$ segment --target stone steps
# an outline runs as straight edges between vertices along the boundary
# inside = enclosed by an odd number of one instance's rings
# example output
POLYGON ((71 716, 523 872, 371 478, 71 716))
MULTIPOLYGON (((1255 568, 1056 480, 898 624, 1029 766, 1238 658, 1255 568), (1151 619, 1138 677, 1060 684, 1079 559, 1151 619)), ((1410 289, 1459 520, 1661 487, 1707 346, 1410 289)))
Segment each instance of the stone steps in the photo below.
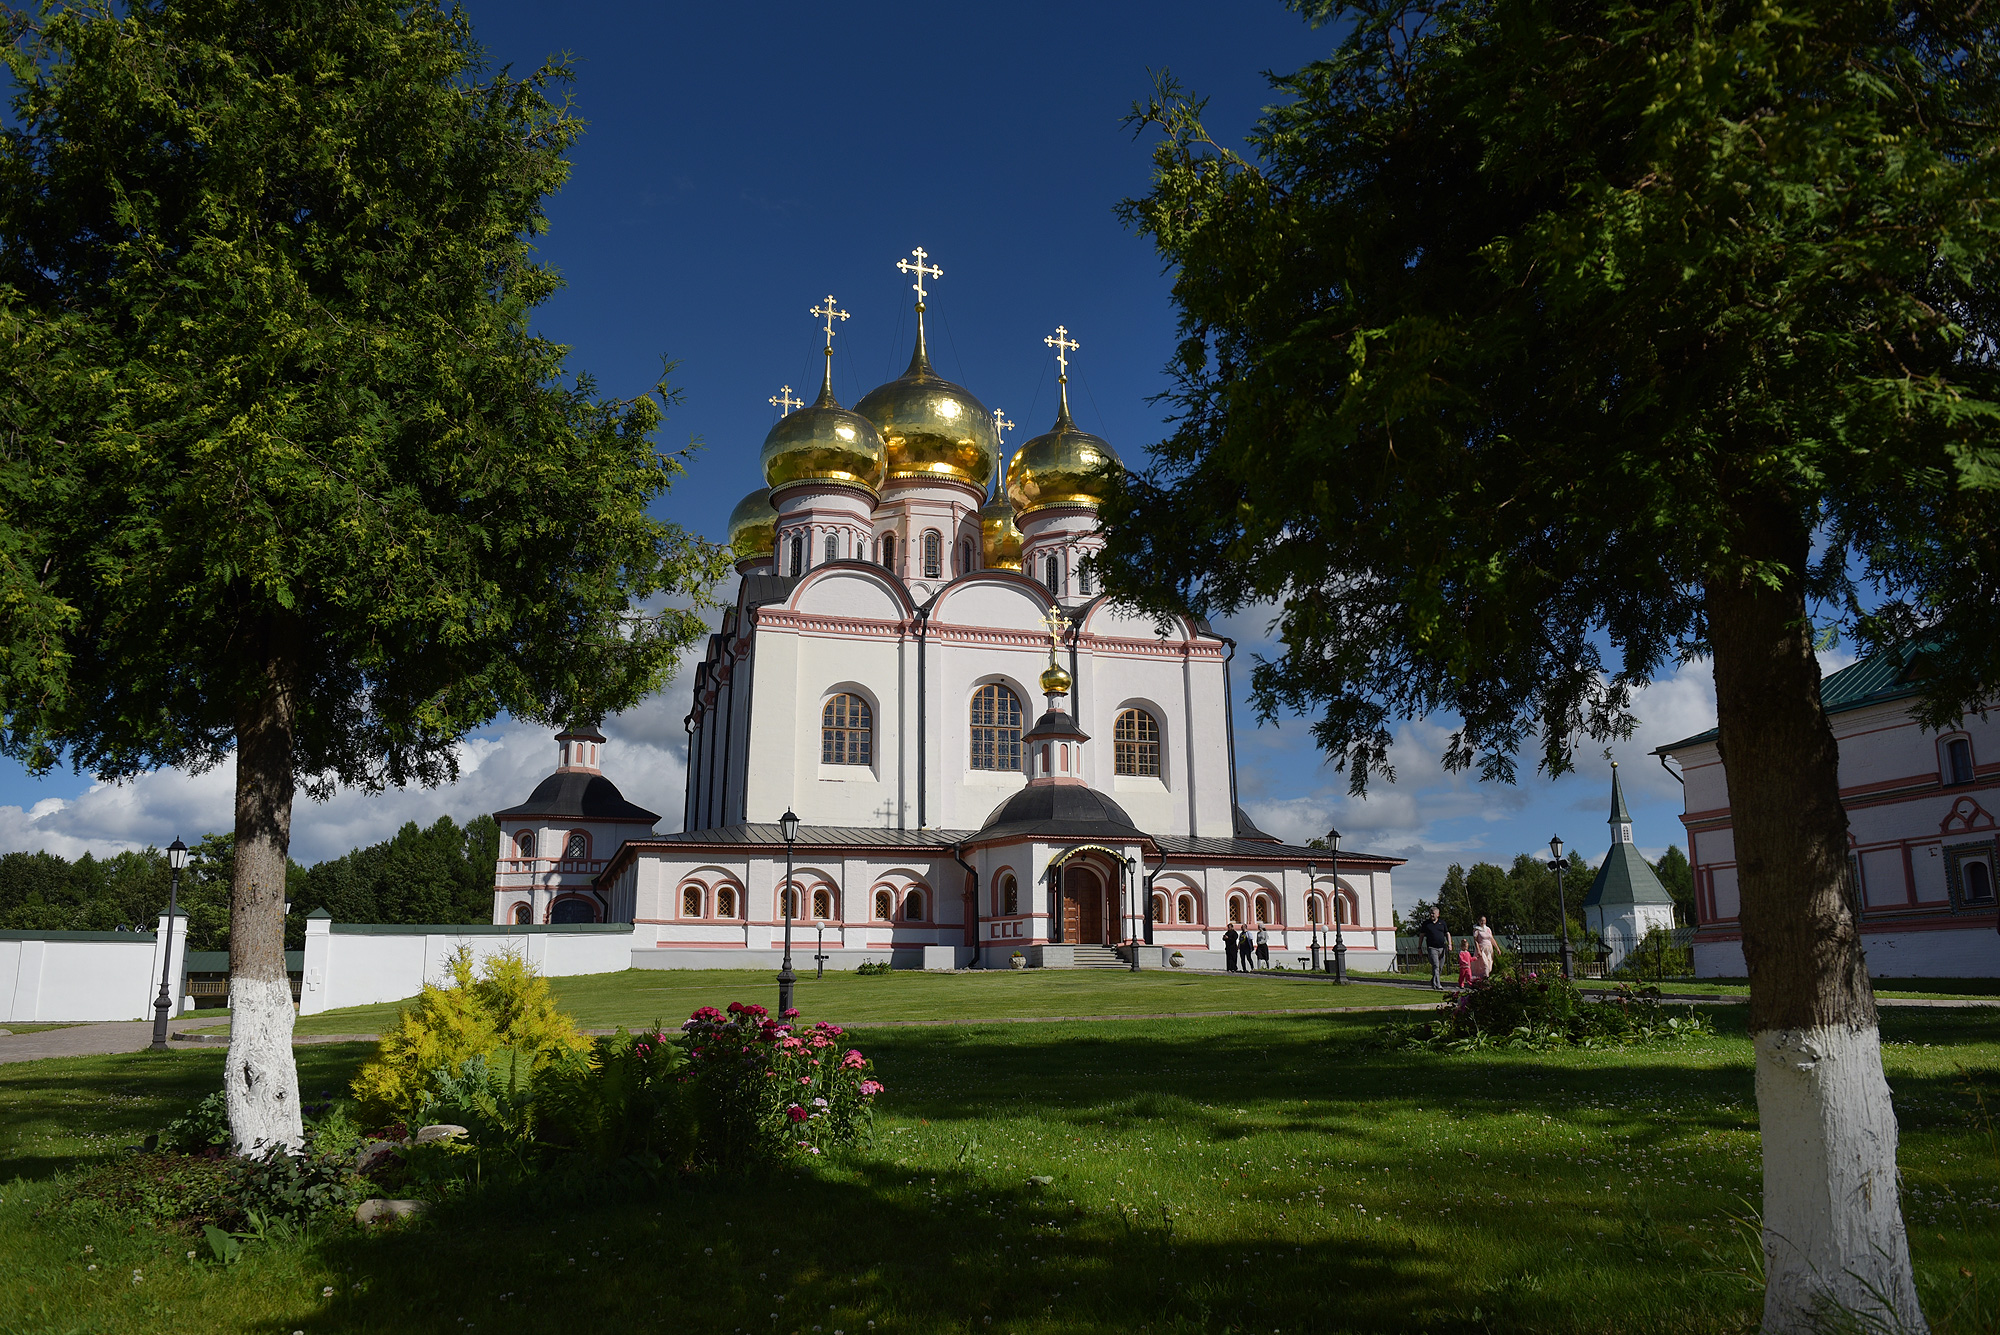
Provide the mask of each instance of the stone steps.
POLYGON ((1129 969, 1129 963, 1112 949, 1104 946, 1076 945, 1073 949, 1073 967, 1097 969, 1129 969))

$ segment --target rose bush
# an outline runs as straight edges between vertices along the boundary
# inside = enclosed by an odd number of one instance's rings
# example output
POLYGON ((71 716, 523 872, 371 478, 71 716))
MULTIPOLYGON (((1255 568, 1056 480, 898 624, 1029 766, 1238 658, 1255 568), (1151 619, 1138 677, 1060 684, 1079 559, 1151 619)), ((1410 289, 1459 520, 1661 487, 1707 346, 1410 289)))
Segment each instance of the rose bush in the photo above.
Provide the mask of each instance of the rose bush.
POLYGON ((820 1155, 866 1138, 872 1131, 871 1101, 884 1087, 872 1077, 872 1065, 858 1049, 841 1047, 842 1028, 821 1022, 799 1031, 794 1010, 774 1020, 762 1006, 735 1002, 723 1013, 710 1006, 697 1009, 681 1027, 701 1159, 725 1174, 804 1155, 820 1155))
POLYGON ((1558 975, 1531 969, 1512 969, 1462 987, 1443 1002, 1435 1019, 1414 1023, 1390 1023, 1380 1031, 1389 1047, 1464 1050, 1483 1047, 1542 1049, 1563 1046, 1606 1046, 1674 1040, 1713 1032, 1709 1019, 1688 1006, 1683 1014, 1670 1014, 1661 1001, 1659 988, 1623 985, 1593 1002, 1558 975))

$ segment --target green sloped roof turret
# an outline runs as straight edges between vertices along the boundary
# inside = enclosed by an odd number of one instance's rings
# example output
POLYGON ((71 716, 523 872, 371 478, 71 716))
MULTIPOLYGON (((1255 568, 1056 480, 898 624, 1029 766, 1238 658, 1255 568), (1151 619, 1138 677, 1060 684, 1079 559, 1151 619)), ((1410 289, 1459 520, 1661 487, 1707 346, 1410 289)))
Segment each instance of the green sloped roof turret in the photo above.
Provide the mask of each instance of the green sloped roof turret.
POLYGON ((1622 788, 1614 761, 1610 823, 1613 828, 1613 840, 1583 903, 1584 907, 1615 908, 1630 905, 1673 905, 1672 895, 1660 881, 1654 870, 1618 827, 1631 825, 1631 818, 1622 794, 1622 788))
POLYGON ((1612 765, 1611 813, 1608 822, 1615 826, 1623 824, 1629 825, 1632 820, 1624 800, 1616 761, 1612 765))

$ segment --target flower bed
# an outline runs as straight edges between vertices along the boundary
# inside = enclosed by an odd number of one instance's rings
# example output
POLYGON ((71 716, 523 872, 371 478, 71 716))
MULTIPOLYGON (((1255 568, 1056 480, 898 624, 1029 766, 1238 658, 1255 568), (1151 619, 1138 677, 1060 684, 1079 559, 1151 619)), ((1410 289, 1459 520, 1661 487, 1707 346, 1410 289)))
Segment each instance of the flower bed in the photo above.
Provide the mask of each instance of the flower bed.
POLYGON ((1446 1000, 1433 1020, 1385 1024, 1380 1033, 1387 1047, 1468 1050, 1486 1047, 1541 1049, 1569 1046, 1610 1046, 1678 1040, 1714 1032, 1708 1017, 1689 1006, 1673 1014, 1661 1003, 1659 988, 1624 985, 1599 1000, 1591 1002, 1561 976, 1528 969, 1499 973, 1461 988, 1446 1000))
POLYGON ((762 1006, 735 1002, 725 1012, 702 1006, 682 1025, 699 1142, 705 1159, 725 1173, 800 1155, 816 1155, 872 1136, 871 1100, 885 1088, 872 1075, 872 1065, 858 1049, 841 1049, 842 1027, 819 1022, 802 1032, 795 1031, 796 1010, 774 1020, 762 1006))

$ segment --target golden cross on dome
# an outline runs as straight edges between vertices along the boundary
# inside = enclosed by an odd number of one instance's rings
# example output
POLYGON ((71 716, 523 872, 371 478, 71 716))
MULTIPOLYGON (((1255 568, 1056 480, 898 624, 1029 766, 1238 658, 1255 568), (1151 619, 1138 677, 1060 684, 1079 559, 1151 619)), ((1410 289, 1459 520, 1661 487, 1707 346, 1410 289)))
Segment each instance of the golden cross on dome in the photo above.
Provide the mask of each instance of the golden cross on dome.
POLYGON ((1060 377, 1066 382, 1066 352, 1077 350, 1081 344, 1067 338, 1068 331, 1062 326, 1058 326, 1053 336, 1045 337, 1045 345, 1053 347, 1057 350, 1060 377))
POLYGON ((833 322, 837 319, 843 321, 849 318, 849 313, 837 308, 834 297, 830 293, 825 299, 824 305, 811 308, 810 314, 824 317, 825 322, 824 326, 826 354, 830 357, 832 341, 834 334, 833 322))
POLYGON ((914 264, 907 260, 898 260, 896 267, 905 274, 913 274, 917 277, 913 287, 917 295, 917 308, 920 312, 923 308, 926 294, 924 286, 924 278, 939 279, 942 275, 941 268, 934 265, 926 266, 925 261, 928 257, 927 253, 921 246, 911 252, 917 258, 914 264))
POLYGON ((771 397, 769 401, 772 405, 780 407, 783 414, 788 415, 798 408, 804 406, 804 401, 792 398, 790 388, 788 384, 782 387, 780 395, 771 397))
POLYGON ((1051 646, 1051 662, 1055 662, 1060 643, 1060 637, 1063 630, 1067 629, 1068 624, 1059 608, 1051 607, 1047 615, 1041 621, 1049 630, 1051 646))
POLYGON ((1000 443, 1004 448, 1004 431, 1014 428, 1015 424, 1005 418, 1003 411, 996 408, 992 413, 996 435, 1000 443))

